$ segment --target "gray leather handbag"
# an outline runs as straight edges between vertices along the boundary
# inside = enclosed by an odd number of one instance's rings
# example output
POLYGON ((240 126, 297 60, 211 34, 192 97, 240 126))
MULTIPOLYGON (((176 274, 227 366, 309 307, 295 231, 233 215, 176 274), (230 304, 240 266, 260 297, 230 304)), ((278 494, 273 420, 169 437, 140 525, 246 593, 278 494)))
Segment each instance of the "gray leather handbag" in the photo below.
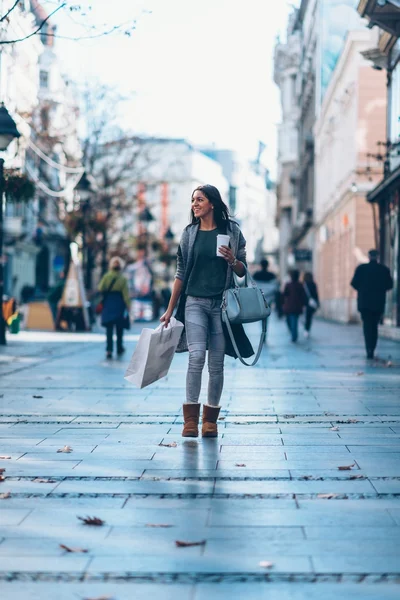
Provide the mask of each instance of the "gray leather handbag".
POLYGON ((239 285, 239 277, 234 273, 234 287, 229 289, 224 292, 221 308, 222 308, 222 319, 225 324, 233 346, 237 356, 242 363, 247 366, 253 366, 258 362, 266 336, 267 322, 267 318, 271 313, 271 309, 267 302, 261 289, 259 289, 246 268, 243 285, 239 285), (239 351, 232 332, 231 324, 242 324, 255 322, 262 321, 262 331, 258 349, 254 360, 250 364, 244 361, 239 351))

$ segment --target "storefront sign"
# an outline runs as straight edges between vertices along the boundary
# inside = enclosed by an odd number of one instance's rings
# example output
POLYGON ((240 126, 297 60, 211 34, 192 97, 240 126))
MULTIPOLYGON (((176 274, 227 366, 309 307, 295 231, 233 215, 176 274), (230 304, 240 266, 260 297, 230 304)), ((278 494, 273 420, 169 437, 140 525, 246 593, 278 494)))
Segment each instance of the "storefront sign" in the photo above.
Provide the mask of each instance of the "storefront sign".
POLYGON ((311 262, 312 260, 312 249, 307 249, 299 248, 294 250, 294 252, 295 258, 297 262, 311 262))

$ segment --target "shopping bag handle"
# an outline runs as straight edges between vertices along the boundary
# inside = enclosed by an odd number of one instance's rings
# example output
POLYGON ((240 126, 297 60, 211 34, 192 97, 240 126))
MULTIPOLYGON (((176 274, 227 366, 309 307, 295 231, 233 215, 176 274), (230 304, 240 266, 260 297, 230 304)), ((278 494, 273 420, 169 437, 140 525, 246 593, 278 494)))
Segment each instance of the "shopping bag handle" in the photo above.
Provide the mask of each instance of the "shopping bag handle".
POLYGON ((162 336, 164 332, 164 331, 168 331, 169 335, 169 338, 171 338, 172 334, 172 328, 176 323, 176 319, 173 317, 171 317, 170 321, 166 327, 163 322, 154 330, 158 332, 159 330, 161 333, 162 336))

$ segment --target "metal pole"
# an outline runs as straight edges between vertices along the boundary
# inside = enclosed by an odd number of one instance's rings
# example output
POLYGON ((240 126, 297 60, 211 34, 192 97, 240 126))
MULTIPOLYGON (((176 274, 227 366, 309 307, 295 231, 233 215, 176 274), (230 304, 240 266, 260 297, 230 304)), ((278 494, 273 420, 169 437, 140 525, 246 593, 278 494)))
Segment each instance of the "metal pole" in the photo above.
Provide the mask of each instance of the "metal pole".
POLYGON ((5 323, 3 315, 3 305, 4 283, 4 276, 3 253, 3 207, 4 185, 4 159, 0 157, 0 345, 6 345, 6 330, 5 323))

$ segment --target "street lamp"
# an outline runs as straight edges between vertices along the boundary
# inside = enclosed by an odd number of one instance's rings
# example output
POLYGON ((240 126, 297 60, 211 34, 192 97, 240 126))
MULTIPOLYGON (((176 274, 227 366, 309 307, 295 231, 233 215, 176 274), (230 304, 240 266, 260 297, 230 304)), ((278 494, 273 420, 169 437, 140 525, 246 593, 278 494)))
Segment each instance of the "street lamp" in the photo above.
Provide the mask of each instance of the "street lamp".
MULTIPOLYGON (((6 345, 6 329, 3 314, 4 275, 3 241, 3 201, 5 184, 4 177, 4 159, 0 157, 0 345, 6 345)), ((17 129, 16 124, 8 112, 3 103, 0 104, 0 151, 4 152, 13 140, 20 137, 20 133, 17 129)))

